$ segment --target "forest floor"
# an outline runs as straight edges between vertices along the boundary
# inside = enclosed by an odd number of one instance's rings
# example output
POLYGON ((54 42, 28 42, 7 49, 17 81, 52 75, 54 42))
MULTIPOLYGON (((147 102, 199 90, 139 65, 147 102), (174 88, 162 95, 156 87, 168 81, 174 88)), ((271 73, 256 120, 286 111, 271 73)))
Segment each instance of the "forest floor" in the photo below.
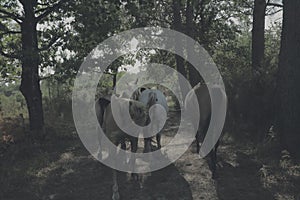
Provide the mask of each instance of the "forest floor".
MULTIPOLYGON (((275 199, 282 200, 300 200, 300 163, 291 159, 287 152, 277 151, 275 143, 257 146, 241 141, 237 142, 226 134, 220 145, 218 154, 219 158, 218 176, 215 180, 211 180, 211 173, 205 160, 200 158, 195 152, 195 145, 191 146, 176 162, 160 170, 153 172, 146 180, 142 189, 134 180, 128 180, 127 173, 118 173, 119 192, 122 200, 172 200, 198 200, 205 199, 212 200, 216 199, 225 200, 271 200, 275 199)), ((84 147, 72 126, 61 123, 59 131, 54 134, 42 144, 29 144, 20 140, 13 144, 0 146, 0 199, 7 200, 81 200, 85 199, 92 200, 111 200, 112 173, 110 169, 93 158, 84 147)), ((162 138, 162 144, 166 144, 175 133, 179 115, 174 111, 171 115, 162 138)))

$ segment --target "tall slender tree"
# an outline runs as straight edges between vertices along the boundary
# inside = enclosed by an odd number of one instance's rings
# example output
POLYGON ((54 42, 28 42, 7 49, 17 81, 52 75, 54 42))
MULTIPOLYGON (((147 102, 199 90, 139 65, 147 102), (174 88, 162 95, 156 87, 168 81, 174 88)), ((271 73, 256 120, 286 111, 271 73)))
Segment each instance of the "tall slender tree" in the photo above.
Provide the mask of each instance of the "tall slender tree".
POLYGON ((282 4, 278 3, 271 2, 271 0, 254 0, 253 17, 252 38, 252 68, 254 73, 256 73, 260 71, 263 66, 264 62, 265 50, 265 18, 267 14, 270 15, 274 14, 274 13, 278 12, 278 9, 275 9, 275 12, 267 13, 267 7, 272 7, 274 10, 274 7, 279 8, 277 7, 282 8, 282 4))
POLYGON ((265 27, 265 18, 266 0, 255 0, 254 2, 253 17, 252 39, 252 67, 254 71, 256 71, 262 67, 264 58, 265 39, 264 35, 265 27))
MULTIPOLYGON (((176 0, 173 0, 172 4, 173 8, 173 26, 174 30, 181 32, 183 31, 182 19, 181 12, 181 2, 176 0)), ((176 62, 176 66, 178 71, 179 72, 185 77, 187 77, 187 73, 184 65, 184 61, 183 58, 178 55, 175 55, 176 62)), ((175 45, 176 51, 177 52, 183 52, 182 46, 176 43, 175 45)))
POLYGON ((279 121, 279 130, 281 135, 281 139, 284 146, 286 148, 292 153, 295 154, 300 155, 299 147, 300 143, 300 107, 299 103, 300 99, 300 27, 299 23, 300 17, 300 1, 296 0, 290 0, 288 1, 284 1, 283 16, 283 27, 282 34, 280 55, 279 60, 279 95, 278 93, 279 99, 279 121))

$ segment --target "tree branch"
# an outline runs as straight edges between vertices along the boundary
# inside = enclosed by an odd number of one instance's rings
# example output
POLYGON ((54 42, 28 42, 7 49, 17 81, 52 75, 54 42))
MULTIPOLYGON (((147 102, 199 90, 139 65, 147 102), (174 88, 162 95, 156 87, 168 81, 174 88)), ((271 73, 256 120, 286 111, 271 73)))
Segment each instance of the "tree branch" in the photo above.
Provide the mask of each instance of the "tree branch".
POLYGON ((47 8, 42 8, 35 11, 36 14, 42 12, 46 11, 46 10, 50 8, 45 7, 47 8))
POLYGON ((37 2, 37 5, 44 6, 49 6, 49 4, 47 3, 43 3, 37 2))
POLYGON ((271 3, 269 2, 265 5, 270 6, 283 8, 283 5, 281 4, 275 3, 271 3))
POLYGON ((44 18, 46 17, 61 6, 61 5, 67 1, 69 0, 60 0, 59 2, 54 4, 54 5, 51 6, 46 9, 45 10, 45 11, 36 18, 37 20, 38 21, 39 21, 44 18))
POLYGON ((9 18, 11 16, 5 15, 0 15, 0 18, 6 19, 4 18, 9 18))
POLYGON ((14 54, 10 54, 6 53, 1 49, 0 51, 0 55, 1 55, 7 58, 14 59, 20 59, 20 56, 14 54))
MULTIPOLYGON (((23 18, 15 14, 9 12, 5 10, 0 8, 0 13, 4 14, 4 16, 6 16, 8 18, 12 19, 18 23, 19 25, 21 23, 22 19, 23 18)), ((3 15, 2 16, 3 18, 3 15)))
POLYGON ((0 33, 0 38, 5 35, 14 34, 21 34, 21 31, 12 31, 10 30, 3 33, 0 33))
POLYGON ((49 44, 43 47, 38 49, 38 51, 44 51, 49 49, 59 38, 58 35, 57 37, 53 37, 50 41, 49 44))
POLYGON ((268 16, 270 16, 280 12, 284 10, 283 9, 279 9, 279 10, 265 14, 268 16))
POLYGON ((39 80, 46 80, 51 78, 55 76, 55 74, 51 74, 47 76, 43 76, 39 77, 39 80))

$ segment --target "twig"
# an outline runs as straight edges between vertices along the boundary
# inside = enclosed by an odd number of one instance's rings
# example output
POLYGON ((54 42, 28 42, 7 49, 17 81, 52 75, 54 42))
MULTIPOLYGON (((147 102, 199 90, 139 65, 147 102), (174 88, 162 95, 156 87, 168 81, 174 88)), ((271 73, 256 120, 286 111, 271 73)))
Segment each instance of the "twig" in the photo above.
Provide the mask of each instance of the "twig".
POLYGON ((46 10, 35 19, 38 21, 39 21, 44 18, 46 17, 61 6, 62 4, 68 1, 69 0, 60 0, 59 2, 54 4, 54 5, 51 6, 46 9, 44 9, 46 10))
POLYGON ((9 12, 3 9, 0 9, 0 13, 1 13, 17 22, 19 24, 21 24, 21 22, 23 19, 23 18, 15 14, 9 12))
POLYGON ((2 50, 0 50, 0 54, 5 57, 7 58, 14 59, 20 59, 20 56, 14 54, 10 54, 6 53, 2 50))
POLYGON ((278 7, 283 8, 283 5, 282 4, 272 3, 268 2, 267 5, 268 6, 278 7))
POLYGON ((38 51, 44 51, 49 49, 59 38, 58 35, 57 37, 53 37, 49 43, 49 44, 43 47, 38 49, 38 51))

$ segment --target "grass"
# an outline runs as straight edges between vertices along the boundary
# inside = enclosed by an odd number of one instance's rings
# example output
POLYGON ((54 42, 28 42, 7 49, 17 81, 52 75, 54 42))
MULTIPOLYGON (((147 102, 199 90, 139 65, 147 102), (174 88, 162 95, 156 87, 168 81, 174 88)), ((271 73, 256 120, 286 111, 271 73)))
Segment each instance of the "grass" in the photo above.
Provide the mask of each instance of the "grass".
MULTIPOLYGON (((4 131, 8 134, 13 134, 16 139, 16 143, 8 145, 0 143, 0 199, 9 200, 62 199, 75 198, 74 193, 79 194, 78 199, 85 197, 89 193, 91 199, 104 199, 110 195, 111 177, 111 172, 92 159, 89 154, 83 147, 78 138, 73 124, 71 120, 64 120, 53 117, 49 117, 46 123, 46 127, 48 135, 42 143, 32 143, 24 139, 25 135, 22 131, 23 129, 18 124, 18 119, 11 119, 7 121, 0 121, 1 126, 0 131, 4 131)), ((277 135, 270 137, 267 135, 264 141, 259 143, 251 142, 245 138, 239 139, 232 137, 236 134, 226 134, 220 148, 220 158, 223 159, 225 164, 228 163, 224 168, 220 170, 220 179, 216 180, 216 185, 220 199, 230 200, 230 197, 242 197, 241 193, 250 193, 243 196, 251 198, 261 194, 276 200, 298 200, 300 192, 300 161, 292 158, 287 151, 280 148, 277 135)), ((239 132, 240 135, 251 135, 246 128, 247 134, 239 132)), ((127 189, 127 185, 123 184, 123 190, 127 189)))

